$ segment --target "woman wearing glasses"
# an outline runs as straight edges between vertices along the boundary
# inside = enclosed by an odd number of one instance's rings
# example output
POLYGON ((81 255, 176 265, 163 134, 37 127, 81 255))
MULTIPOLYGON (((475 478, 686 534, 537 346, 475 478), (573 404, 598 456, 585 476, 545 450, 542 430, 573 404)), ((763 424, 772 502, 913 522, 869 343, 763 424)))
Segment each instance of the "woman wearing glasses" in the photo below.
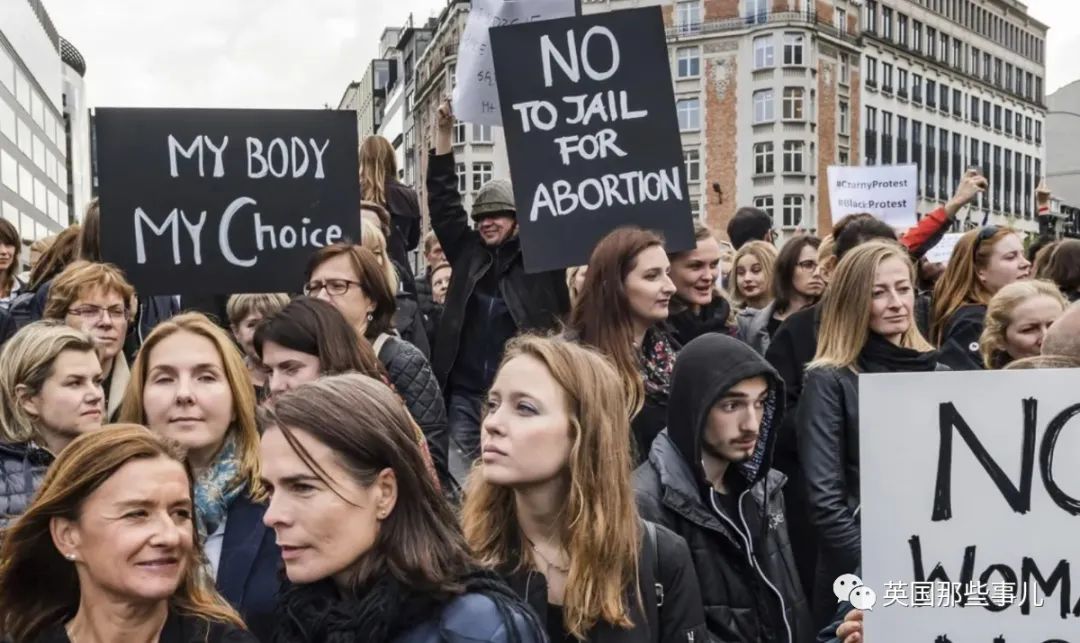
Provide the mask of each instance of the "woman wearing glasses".
POLYGON ((123 350, 129 326, 134 290, 118 268, 110 264, 77 261, 69 266, 52 282, 44 311, 44 318, 64 321, 69 327, 88 333, 95 343, 102 370, 106 422, 114 419, 119 410, 130 376, 129 366, 123 350))
POLYGON ((399 337, 393 327, 396 299, 382 267, 373 253, 366 248, 345 244, 337 244, 323 247, 313 255, 308 265, 304 294, 330 303, 342 314, 358 336, 366 339, 385 368, 395 389, 403 398, 410 413, 430 440, 446 435, 447 423, 444 401, 439 385, 424 354, 412 344, 399 337))
POLYGON ((772 284, 773 301, 752 316, 742 315, 738 316, 739 328, 738 337, 763 355, 781 324, 787 317, 794 313, 814 305, 824 289, 824 282, 818 271, 818 250, 822 241, 815 236, 803 235, 789 240, 782 248, 773 267, 772 284))
POLYGON ((984 367, 980 344, 988 305, 993 296, 1003 287, 1029 276, 1030 264, 1025 256, 1022 240, 1013 229, 996 226, 988 226, 967 233, 957 242, 947 267, 935 286, 931 331, 932 340, 940 347, 940 362, 955 370, 980 370, 984 367))

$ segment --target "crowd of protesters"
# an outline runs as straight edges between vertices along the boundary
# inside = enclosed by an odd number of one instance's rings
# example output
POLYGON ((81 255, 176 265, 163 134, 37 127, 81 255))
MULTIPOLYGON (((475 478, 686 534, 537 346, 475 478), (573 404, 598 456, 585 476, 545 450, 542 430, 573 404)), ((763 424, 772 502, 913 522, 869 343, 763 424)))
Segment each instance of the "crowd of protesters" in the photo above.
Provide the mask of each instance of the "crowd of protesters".
POLYGON ((901 234, 868 214, 845 217, 823 238, 801 233, 779 245, 769 215, 754 208, 739 209, 724 232, 697 226, 694 248, 668 254, 660 235, 638 228, 617 228, 598 242, 587 265, 537 274, 525 271, 511 183, 497 179, 481 187, 467 212, 458 189, 452 142, 453 114, 440 106, 426 180, 432 232, 422 238, 417 193, 399 182, 391 144, 373 136, 361 146, 362 238, 315 251, 293 294, 247 294, 205 300, 139 295, 119 268, 101 261, 101 215, 95 203, 82 223, 31 249, 29 273, 21 272, 18 231, 0 219, 0 641, 162 641, 609 643, 862 641, 862 613, 834 600, 833 579, 860 569, 859 374, 1080 366, 1080 265, 1080 240, 1053 241, 1028 254, 1021 232, 990 225, 964 233, 946 265, 928 264, 924 256, 988 184, 973 170, 963 177, 953 198, 901 234), (408 252, 422 253, 426 266, 418 275, 409 269, 408 252))

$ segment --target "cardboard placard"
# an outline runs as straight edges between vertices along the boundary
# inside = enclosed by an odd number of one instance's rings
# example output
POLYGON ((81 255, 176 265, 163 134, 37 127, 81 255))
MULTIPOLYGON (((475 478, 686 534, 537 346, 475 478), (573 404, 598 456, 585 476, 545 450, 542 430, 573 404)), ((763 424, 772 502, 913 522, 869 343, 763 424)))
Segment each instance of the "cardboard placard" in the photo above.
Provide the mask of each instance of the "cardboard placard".
POLYGON ((1080 369, 862 375, 859 379, 862 582, 876 594, 876 605, 865 614, 866 639, 936 643, 1080 643, 1076 530, 1080 521, 1080 406, 1080 369))
POLYGON ((526 270, 536 272, 586 263, 597 241, 617 227, 633 224, 663 233, 669 252, 687 250, 695 244, 670 68, 660 6, 491 29, 491 37, 526 270))
POLYGON ((497 126, 502 125, 502 120, 489 35, 490 28, 572 16, 577 13, 577 2, 573 0, 472 0, 467 22, 459 45, 453 93, 453 108, 456 118, 464 122, 497 126))
POLYGON ((925 253, 927 260, 932 263, 948 263, 955 247, 957 243, 965 233, 961 232, 945 234, 937 244, 925 253))
POLYGON ((870 213, 896 229, 905 230, 917 223, 916 211, 917 203, 918 168, 915 164, 903 165, 871 166, 829 166, 827 170, 829 194, 832 219, 834 223, 851 213, 870 213))
POLYGON ((245 292, 296 292, 302 287, 304 266, 315 249, 341 240, 360 240, 358 138, 354 112, 330 110, 254 110, 101 108, 95 111, 102 220, 102 249, 104 259, 120 266, 141 295, 166 294, 206 295, 245 292))

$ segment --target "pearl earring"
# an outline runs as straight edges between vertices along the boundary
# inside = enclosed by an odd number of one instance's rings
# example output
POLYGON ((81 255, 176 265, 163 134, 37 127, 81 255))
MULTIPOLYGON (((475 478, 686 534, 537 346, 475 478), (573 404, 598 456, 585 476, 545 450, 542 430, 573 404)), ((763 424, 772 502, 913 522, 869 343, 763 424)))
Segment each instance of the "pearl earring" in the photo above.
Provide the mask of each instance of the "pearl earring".
POLYGON ((66 558, 71 561, 73 561, 76 559, 76 555, 73 553, 68 553, 67 555, 66 553, 66 558))

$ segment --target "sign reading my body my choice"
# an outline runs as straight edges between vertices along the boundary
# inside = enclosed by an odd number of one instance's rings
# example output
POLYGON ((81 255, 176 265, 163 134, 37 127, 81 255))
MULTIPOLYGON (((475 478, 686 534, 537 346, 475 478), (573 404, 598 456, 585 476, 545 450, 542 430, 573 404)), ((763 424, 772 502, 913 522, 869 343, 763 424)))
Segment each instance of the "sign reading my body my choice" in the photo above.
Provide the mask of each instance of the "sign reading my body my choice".
POLYGON ((102 217, 103 259, 121 266, 140 294, 221 294, 239 292, 290 292, 298 290, 308 258, 320 247, 347 239, 359 240, 358 136, 353 112, 322 110, 97 109, 96 124, 102 217))
POLYGON ((618 226, 637 225, 663 233, 669 252, 694 247, 693 227, 661 11, 659 6, 490 29, 490 33, 526 270, 536 272, 586 263, 596 242, 618 226))

